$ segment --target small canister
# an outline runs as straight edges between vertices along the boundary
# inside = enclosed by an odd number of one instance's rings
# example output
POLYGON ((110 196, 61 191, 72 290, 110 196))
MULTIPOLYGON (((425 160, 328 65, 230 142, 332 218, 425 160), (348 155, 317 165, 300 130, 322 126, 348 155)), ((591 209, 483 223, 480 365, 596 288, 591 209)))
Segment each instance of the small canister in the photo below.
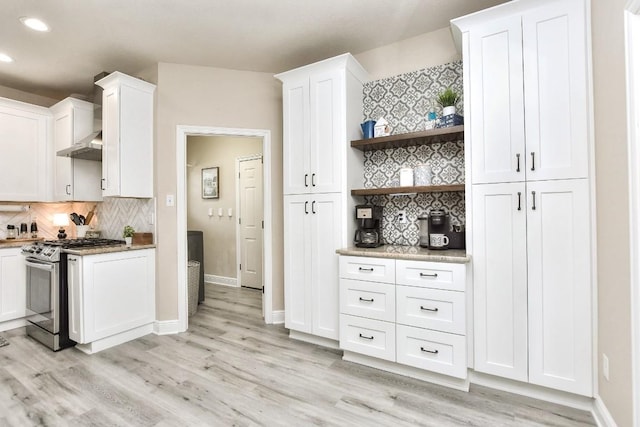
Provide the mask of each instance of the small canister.
POLYGON ((417 166, 414 170, 414 181, 416 186, 426 186, 431 185, 432 181, 432 176, 431 167, 426 164, 422 164, 417 166))
POLYGON ((7 225, 7 232, 6 239, 14 239, 17 237, 17 233, 16 229, 14 225, 7 225))
POLYGON ((404 167, 400 169, 399 176, 400 186, 403 187, 413 186, 414 184, 414 180, 413 169, 409 167, 404 167))

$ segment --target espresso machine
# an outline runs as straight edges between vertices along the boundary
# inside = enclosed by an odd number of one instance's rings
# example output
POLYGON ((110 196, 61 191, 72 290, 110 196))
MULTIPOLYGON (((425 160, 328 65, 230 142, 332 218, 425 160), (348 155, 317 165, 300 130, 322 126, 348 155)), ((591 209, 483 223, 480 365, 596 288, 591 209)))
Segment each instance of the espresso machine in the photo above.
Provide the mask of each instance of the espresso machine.
POLYGON ((382 245, 382 217, 383 209, 381 206, 369 205, 357 205, 355 214, 357 223, 357 229, 354 238, 354 243, 356 247, 374 248, 382 245))
POLYGON ((448 249, 449 245, 449 237, 448 237, 450 225, 449 215, 442 209, 432 209, 428 216, 418 217, 420 229, 420 239, 419 246, 432 249, 448 249))

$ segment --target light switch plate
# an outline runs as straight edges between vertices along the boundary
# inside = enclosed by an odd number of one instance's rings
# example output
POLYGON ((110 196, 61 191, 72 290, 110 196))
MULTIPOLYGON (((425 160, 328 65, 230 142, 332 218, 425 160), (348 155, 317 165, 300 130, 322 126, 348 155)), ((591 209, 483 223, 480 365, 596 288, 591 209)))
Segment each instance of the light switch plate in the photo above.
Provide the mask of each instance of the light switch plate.
POLYGON ((174 195, 166 195, 166 206, 170 207, 175 206, 175 199, 174 195))

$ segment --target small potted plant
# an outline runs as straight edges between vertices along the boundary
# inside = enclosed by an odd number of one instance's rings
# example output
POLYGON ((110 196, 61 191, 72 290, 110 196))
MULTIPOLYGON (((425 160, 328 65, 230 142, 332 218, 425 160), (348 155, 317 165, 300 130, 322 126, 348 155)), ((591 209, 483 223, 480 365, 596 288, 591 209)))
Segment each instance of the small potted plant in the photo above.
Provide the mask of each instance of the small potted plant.
POLYGON ((438 95, 437 100, 438 104, 443 108, 443 116, 451 115, 456 113, 456 105, 460 98, 460 97, 450 86, 438 95))
POLYGON ((132 242, 132 238, 135 232, 134 228, 129 225, 124 226, 123 235, 127 246, 131 246, 132 242))

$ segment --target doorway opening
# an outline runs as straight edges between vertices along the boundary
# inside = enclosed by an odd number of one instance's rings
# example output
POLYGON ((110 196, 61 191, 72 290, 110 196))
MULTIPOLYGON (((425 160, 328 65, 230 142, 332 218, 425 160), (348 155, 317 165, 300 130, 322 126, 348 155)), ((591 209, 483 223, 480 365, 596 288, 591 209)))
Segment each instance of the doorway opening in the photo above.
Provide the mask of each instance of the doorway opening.
MULTIPOLYGON (((176 195, 178 244, 177 249, 178 287, 178 320, 181 330, 186 331, 188 326, 187 257, 187 222, 188 218, 187 203, 189 192, 202 191, 199 184, 197 189, 187 187, 187 143, 188 137, 239 137, 256 138, 261 140, 262 162, 262 175, 263 201, 261 211, 258 216, 261 216, 262 238, 261 248, 263 293, 262 303, 265 323, 273 323, 272 290, 272 259, 271 255, 272 237, 271 198, 271 170, 270 166, 271 148, 270 131, 255 129, 241 129, 178 125, 176 132, 176 163, 178 173, 176 195)), ((236 215, 239 207, 224 206, 211 207, 211 212, 208 207, 204 213, 219 220, 237 223, 236 215)), ((212 164, 192 165, 195 169, 207 169, 207 173, 215 174, 220 173, 220 169, 214 170, 210 169, 217 166, 212 164)), ((208 188, 207 195, 216 195, 215 190, 212 194, 208 188)), ((237 228, 227 224, 232 230, 237 228)), ((217 181, 220 186, 224 183, 217 181)), ((219 185, 218 191, 223 190, 219 185)))

